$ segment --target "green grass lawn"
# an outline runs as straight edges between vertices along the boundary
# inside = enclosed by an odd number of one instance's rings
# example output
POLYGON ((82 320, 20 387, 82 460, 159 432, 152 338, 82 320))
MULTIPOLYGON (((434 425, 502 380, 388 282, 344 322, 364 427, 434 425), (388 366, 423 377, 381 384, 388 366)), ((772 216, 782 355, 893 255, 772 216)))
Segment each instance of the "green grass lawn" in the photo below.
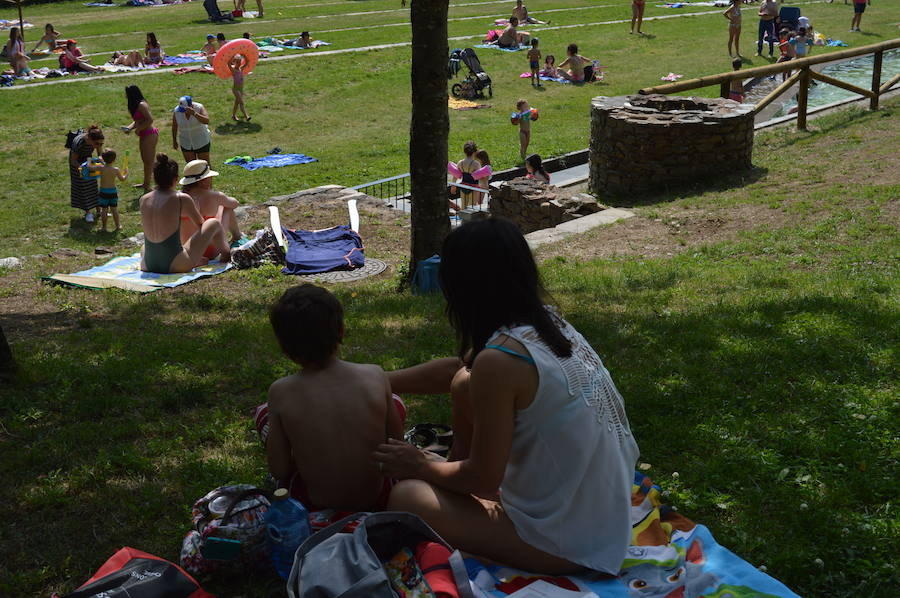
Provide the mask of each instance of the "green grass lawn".
MULTIPOLYGON (((170 113, 180 95, 189 93, 206 105, 212 116, 214 166, 222 172, 217 185, 248 204, 319 184, 353 185, 408 171, 409 81, 409 48, 402 48, 315 57, 315 49, 299 58, 263 63, 246 83, 247 104, 254 121, 248 126, 236 126, 229 120, 232 98, 229 84, 209 75, 167 73, 81 81, 24 89, 0 90, 4 116, 0 121, 0 180, 11 181, 0 193, 5 205, 0 225, 0 255, 29 255, 63 247, 90 249, 97 244, 97 237, 68 235, 70 219, 79 215, 70 207, 64 132, 96 122, 105 128, 109 148, 132 150, 133 179, 140 176, 134 137, 122 135, 117 128, 129 122, 122 89, 133 82, 143 88, 161 128, 159 150, 171 152, 170 113), (319 163, 251 173, 221 164, 228 156, 263 153, 274 147, 315 156, 319 163)), ((589 103, 591 96, 633 93, 672 71, 690 77, 731 69, 725 48, 727 23, 713 6, 690 9, 709 14, 647 22, 645 29, 655 37, 628 36, 627 25, 597 25, 540 32, 542 52, 563 56, 567 44, 575 40, 585 55, 600 58, 607 69, 607 83, 577 87, 549 84, 539 92, 517 76, 528 68, 524 52, 513 54, 481 49, 478 54, 495 83, 491 109, 451 112, 450 156, 460 155, 463 142, 471 138, 489 151, 497 169, 512 166, 518 161, 518 136, 507 118, 518 98, 525 97, 541 110, 541 120, 536 124, 531 149, 547 157, 587 147, 589 103)), ((158 8, 82 8, 80 2, 39 5, 26 9, 27 18, 37 25, 51 21, 63 35, 78 38, 86 53, 101 52, 104 61, 112 50, 142 46, 145 30, 154 30, 169 53, 199 48, 207 33, 226 28, 230 37, 248 30, 255 36, 296 32, 305 29, 333 44, 321 50, 336 50, 409 40, 409 26, 383 27, 379 25, 408 22, 408 14, 396 1, 376 0, 326 4, 286 0, 267 2, 266 19, 219 27, 202 21, 202 7, 195 3, 158 8), (366 25, 370 28, 328 33, 323 31, 366 25), (347 18, 345 12, 375 12, 347 18)), ((897 36, 888 8, 891 0, 865 14, 867 34, 847 37, 848 15, 842 4, 803 4, 817 28, 832 36, 849 38, 856 46, 897 36)), ((585 10, 549 13, 553 26, 606 22, 631 16, 627 2, 596 3, 585 0, 560 0, 552 9, 596 7, 585 10)), ((493 19, 505 13, 506 3, 451 7, 450 18, 485 15, 483 19, 451 21, 450 34, 482 36, 493 19)), ((125 235, 135 234, 140 227, 130 201, 123 201, 125 235)), ((743 53, 752 57, 755 22, 747 8, 743 53)), ((675 16, 681 11, 647 6, 647 16, 675 16)), ((478 39, 450 43, 465 47, 478 39)), ((751 58, 747 65, 765 63, 763 59, 751 58)), ((4 10, 0 18, 10 18, 12 11, 4 10)), ((537 16, 543 6, 531 7, 537 16)))
MULTIPOLYGON (((672 505, 712 530, 721 543, 807 597, 888 596, 899 585, 900 519, 895 495, 900 449, 898 369, 900 218, 900 102, 893 100, 880 112, 847 111, 812 121, 809 134, 782 128, 756 137, 753 173, 643 201, 629 220, 539 249, 542 273, 562 311, 599 351, 625 399, 642 457, 672 505)), ((0 319, 22 369, 16 384, 0 389, 0 499, 10 509, 0 533, 0 596, 42 596, 74 589, 124 544, 176 561, 193 500, 222 483, 263 483, 267 468, 250 420, 271 381, 291 371, 268 327, 266 310, 293 281, 269 267, 234 273, 149 295, 46 286, 36 276, 90 266, 91 257, 66 259, 31 259, 22 270, 0 270, 0 319)), ((221 165, 220 187, 251 203, 320 183, 353 184, 407 170, 408 49, 271 61, 248 78, 249 108, 260 128, 227 127, 228 87, 210 76, 159 74, 0 91, 0 171, 6 183, 0 196, 0 256, 45 253, 62 246, 89 252, 116 240, 72 226, 63 140, 66 129, 99 121, 113 148, 136 147, 114 129, 127 121, 121 87, 136 80, 163 121, 181 93, 192 93, 212 111, 216 161, 237 153, 262 153, 275 145, 317 156, 317 164, 249 173, 221 165)), ((697 76, 726 68, 724 19, 715 15, 648 22, 653 38, 631 38, 626 24, 541 33, 542 45, 557 52, 573 38, 609 66, 609 84, 582 88, 549 87, 539 94, 516 76, 526 67, 523 54, 479 53, 497 87, 491 110, 452 113, 451 150, 472 136, 506 167, 515 161, 515 131, 505 118, 517 96, 526 94, 543 113, 535 128, 535 149, 548 155, 586 147, 589 97, 633 92, 671 71, 697 76)), ((383 277, 333 289, 346 307, 345 358, 394 369, 454 351, 440 298, 396 294, 396 278, 383 277)), ((26 7, 27 18, 38 25, 48 19, 91 52, 129 46, 145 29, 134 15, 150 15, 167 49, 187 50, 210 29, 198 4, 155 9, 86 9, 76 2, 26 7)), ((403 21, 398 1, 328 3, 266 2, 267 21, 232 27, 258 34, 308 30, 342 48, 409 39, 407 27, 316 34, 320 30, 403 21), (395 11, 349 18, 341 12, 395 11)), ((803 10, 827 34, 868 43, 897 36, 887 0, 865 12, 869 36, 848 36, 850 9, 842 4, 812 4, 803 10)), ((402 224, 366 216, 372 254, 396 265, 405 259, 382 240, 409 236, 402 224)), ((206 587, 220 596, 280 596, 277 580, 213 580, 206 587)), ((449 421, 447 397, 410 399, 410 421, 449 421)), ((627 3, 575 13, 551 12, 554 24, 627 18, 627 3)), ((504 3, 451 9, 451 17, 504 14, 504 3)), ((477 34, 487 27, 482 19, 451 22, 451 35, 477 34)), ((122 202, 127 235, 140 229, 129 198, 122 202)), ((756 23, 747 15, 744 48, 756 23)), ((650 16, 676 12, 647 5, 650 16)), ((553 8, 592 3, 560 0, 553 8)))

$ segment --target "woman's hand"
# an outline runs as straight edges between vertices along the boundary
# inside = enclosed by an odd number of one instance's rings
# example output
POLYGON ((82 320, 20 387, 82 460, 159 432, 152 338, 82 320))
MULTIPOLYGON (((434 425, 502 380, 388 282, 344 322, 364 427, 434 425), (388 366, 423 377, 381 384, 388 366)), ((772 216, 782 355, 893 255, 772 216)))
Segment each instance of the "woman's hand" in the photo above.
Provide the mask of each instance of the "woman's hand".
POLYGON ((379 445, 373 454, 377 469, 384 475, 402 478, 421 478, 425 472, 429 458, 424 452, 410 444, 394 439, 389 439, 388 443, 379 445))

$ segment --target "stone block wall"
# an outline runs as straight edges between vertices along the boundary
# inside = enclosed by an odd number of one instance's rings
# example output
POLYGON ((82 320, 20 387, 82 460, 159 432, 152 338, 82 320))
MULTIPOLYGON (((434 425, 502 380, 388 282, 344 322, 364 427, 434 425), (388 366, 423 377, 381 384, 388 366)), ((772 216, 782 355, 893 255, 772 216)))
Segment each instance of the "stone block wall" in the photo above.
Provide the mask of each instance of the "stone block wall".
POLYGON ((720 174, 750 169, 754 134, 752 106, 720 98, 691 98, 657 95, 643 96, 596 97, 592 100, 590 155, 590 191, 600 197, 638 195, 659 192, 720 174))
POLYGON ((585 194, 570 195, 556 187, 522 177, 504 182, 499 188, 492 188, 490 192, 489 209, 492 216, 502 216, 514 221, 520 228, 523 234, 552 227, 564 222, 605 209, 592 196, 585 194))

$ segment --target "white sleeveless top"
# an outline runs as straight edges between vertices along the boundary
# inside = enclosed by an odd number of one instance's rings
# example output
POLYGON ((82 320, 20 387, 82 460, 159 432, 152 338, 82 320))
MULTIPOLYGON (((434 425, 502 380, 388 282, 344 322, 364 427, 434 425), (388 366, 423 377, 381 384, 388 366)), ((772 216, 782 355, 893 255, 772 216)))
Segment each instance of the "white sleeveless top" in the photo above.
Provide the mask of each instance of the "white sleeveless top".
MULTIPOLYGON (((188 119, 184 111, 179 111, 177 106, 174 115, 178 128, 179 145, 183 148, 193 150, 202 148, 210 142, 211 138, 208 126, 200 121, 195 117, 188 119)), ((203 105, 198 102, 193 102, 192 107, 198 112, 203 109, 203 105)))
POLYGON ((525 409, 517 411, 510 455, 501 486, 501 501, 519 536, 534 547, 594 570, 617 574, 625 557, 631 534, 631 490, 639 449, 631 433, 622 399, 602 361, 581 334, 550 309, 564 335, 573 344, 570 358, 558 358, 530 325, 499 329, 489 343, 504 334, 522 343, 534 360, 539 376, 539 385, 533 402, 525 409))

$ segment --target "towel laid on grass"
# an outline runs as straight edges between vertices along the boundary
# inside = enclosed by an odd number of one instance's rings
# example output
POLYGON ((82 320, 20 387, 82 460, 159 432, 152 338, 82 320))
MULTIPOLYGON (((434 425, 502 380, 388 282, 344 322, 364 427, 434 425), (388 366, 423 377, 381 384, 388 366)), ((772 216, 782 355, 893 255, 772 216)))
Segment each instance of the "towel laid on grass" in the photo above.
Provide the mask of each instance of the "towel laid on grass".
POLYGON ((273 168, 299 164, 304 164, 317 161, 316 158, 302 154, 285 153, 285 154, 278 153, 257 158, 253 158, 249 156, 236 156, 225 161, 225 164, 236 165, 243 167, 247 170, 252 171, 262 168, 273 168))
POLYGON ((465 559, 470 579, 479 598, 505 596, 533 583, 537 585, 535 590, 547 584, 579 593, 572 596, 591 592, 600 598, 635 598, 640 596, 707 597, 799 598, 793 591, 717 543, 708 529, 691 521, 659 502, 659 488, 644 474, 636 472, 632 493, 632 540, 618 577, 589 574, 549 577, 484 563, 473 558, 465 559))
POLYGON ((175 65, 188 64, 202 62, 206 62, 207 57, 199 53, 187 53, 174 56, 166 56, 163 60, 162 64, 168 66, 175 65))
POLYGON ((132 255, 116 257, 104 264, 82 271, 71 274, 55 274, 44 279, 69 285, 95 289, 110 288, 117 288, 145 293, 178 286, 191 282, 199 278, 221 274, 232 267, 230 263, 211 262, 207 265, 198 267, 187 273, 163 274, 144 272, 140 270, 141 253, 136 253, 132 255))
MULTIPOLYGON (((539 78, 542 81, 556 82, 562 84, 571 84, 572 82, 562 77, 554 78, 540 73, 539 78)), ((520 78, 531 78, 531 72, 524 72, 520 74, 520 78)))
POLYGON ((507 48, 501 47, 495 44, 478 44, 473 47, 483 49, 493 49, 502 51, 507 52, 515 52, 522 51, 528 49, 527 47, 522 45, 515 47, 511 47, 507 48))

